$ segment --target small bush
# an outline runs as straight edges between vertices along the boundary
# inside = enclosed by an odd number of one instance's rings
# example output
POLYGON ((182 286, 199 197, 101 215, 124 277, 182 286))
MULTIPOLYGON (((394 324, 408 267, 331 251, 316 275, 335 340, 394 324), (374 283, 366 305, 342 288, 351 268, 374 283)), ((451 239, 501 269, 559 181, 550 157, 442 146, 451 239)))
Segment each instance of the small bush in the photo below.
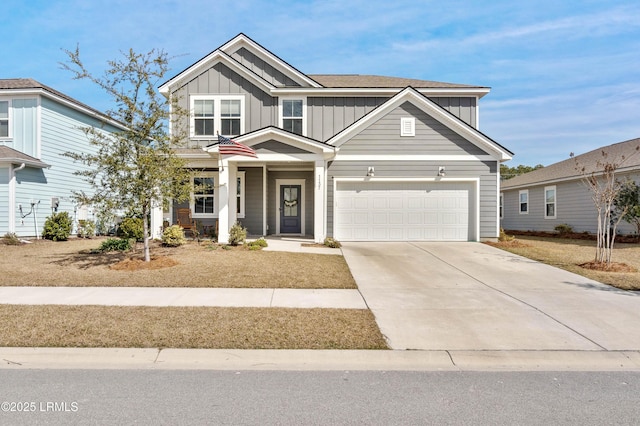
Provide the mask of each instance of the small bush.
POLYGON ((246 239, 247 232, 246 228, 243 227, 236 221, 229 231, 229 245, 235 246, 240 245, 244 243, 246 239))
POLYGON ((263 248, 268 246, 267 242, 264 238, 260 238, 258 239, 247 243, 247 244, 250 250, 259 250, 263 248))
POLYGON ((504 230, 504 229, 501 228, 500 230, 500 234, 498 238, 498 241, 503 242, 507 242, 515 240, 515 237, 513 236, 507 235, 504 230))
POLYGON ((573 233, 573 229, 570 225, 566 224, 560 224, 556 226, 555 226, 554 230, 560 235, 565 235, 573 233))
POLYGON ((54 213, 46 219, 42 236, 43 238, 55 241, 66 241, 70 235, 72 230, 72 220, 67 211, 66 212, 54 213))
POLYGON ((128 217, 123 219, 119 226, 117 236, 122 238, 129 239, 133 238, 137 241, 142 241, 144 237, 143 222, 141 218, 128 217))
POLYGON ((123 251, 127 251, 131 250, 131 240, 127 239, 122 239, 110 238, 104 241, 103 241, 99 249, 100 252, 123 251))
POLYGON ((325 238, 325 239, 323 244, 328 247, 333 248, 339 248, 341 247, 341 243, 338 241, 330 237, 325 238))
POLYGON ((80 238, 91 238, 95 236, 96 226, 94 222, 89 220, 78 220, 78 227, 77 236, 80 238))
POLYGON ((163 233, 162 238, 162 245, 170 247, 176 247, 185 244, 186 240, 183 228, 178 225, 173 225, 166 228, 163 233))
POLYGON ((6 233, 3 237, 2 242, 7 245, 19 245, 21 244, 20 240, 16 234, 14 233, 6 233))

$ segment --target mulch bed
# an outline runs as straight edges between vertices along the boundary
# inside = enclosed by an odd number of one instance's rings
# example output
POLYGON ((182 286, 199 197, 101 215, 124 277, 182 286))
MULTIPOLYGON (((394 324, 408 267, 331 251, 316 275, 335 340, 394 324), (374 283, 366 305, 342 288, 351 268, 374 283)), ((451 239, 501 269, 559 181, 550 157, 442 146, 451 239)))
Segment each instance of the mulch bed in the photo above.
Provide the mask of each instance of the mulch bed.
MULTIPOLYGON (((532 236, 536 237, 557 238, 561 238, 581 240, 596 240, 596 235, 585 232, 581 233, 571 232, 573 233, 564 233, 540 231, 505 230, 504 233, 511 235, 532 236)), ((640 243, 640 236, 632 235, 616 235, 615 242, 622 243, 640 243)))

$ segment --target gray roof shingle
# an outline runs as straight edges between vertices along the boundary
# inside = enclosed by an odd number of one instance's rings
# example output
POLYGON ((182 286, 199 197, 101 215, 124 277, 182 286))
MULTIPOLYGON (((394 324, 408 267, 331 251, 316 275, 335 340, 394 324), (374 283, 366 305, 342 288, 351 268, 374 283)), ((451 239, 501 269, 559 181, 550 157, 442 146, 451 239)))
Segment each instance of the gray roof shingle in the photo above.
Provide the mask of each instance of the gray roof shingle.
POLYGON ((28 155, 9 147, 4 145, 0 145, 0 162, 7 162, 15 164, 25 163, 31 166, 44 168, 49 166, 47 164, 36 158, 28 155))
POLYGON ((519 187, 537 185, 552 181, 577 179, 583 176, 576 168, 576 161, 585 169, 586 173, 598 172, 601 168, 597 163, 603 161, 618 163, 622 162, 621 169, 634 168, 640 170, 640 152, 636 151, 640 145, 640 137, 626 141, 599 148, 594 150, 545 167, 501 182, 501 190, 519 187), (606 160, 603 156, 603 151, 607 155, 606 160))
POLYGON ((404 88, 410 86, 416 88, 487 88, 485 87, 423 80, 393 77, 370 75, 349 74, 339 75, 313 74, 307 75, 326 88, 404 88))

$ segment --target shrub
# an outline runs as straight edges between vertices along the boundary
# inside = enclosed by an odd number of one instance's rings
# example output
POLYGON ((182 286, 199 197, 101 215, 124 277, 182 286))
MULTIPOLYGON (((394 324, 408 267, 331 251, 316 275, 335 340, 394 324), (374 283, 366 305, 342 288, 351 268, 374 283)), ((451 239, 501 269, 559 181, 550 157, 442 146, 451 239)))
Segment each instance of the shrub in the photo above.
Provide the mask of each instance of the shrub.
POLYGON ((339 248, 341 247, 341 243, 333 238, 329 237, 325 238, 325 239, 323 244, 328 247, 333 248, 339 248))
POLYGON ((16 234, 14 233, 6 233, 3 237, 3 243, 7 245, 19 245, 21 244, 20 240, 16 234))
POLYGON ((243 227, 236 221, 229 231, 229 245, 236 246, 244 243, 246 239, 247 232, 246 228, 243 227))
POLYGON ((95 236, 96 226, 94 222, 89 220, 78 220, 78 229, 77 236, 80 238, 91 238, 95 236))
POLYGON ((137 241, 142 241, 144 236, 143 225, 143 220, 140 218, 128 217, 123 219, 119 226, 118 232, 118 236, 122 238, 128 239, 133 238, 137 241))
POLYGON ((59 213, 54 213, 46 219, 42 236, 43 238, 55 241, 66 241, 71 234, 72 226, 72 220, 67 212, 61 212, 59 213))
POLYGON ((110 238, 104 241, 103 241, 99 249, 100 252, 123 251, 129 251, 131 248, 131 241, 128 239, 110 238))
POLYGON ((268 246, 267 241, 263 238, 262 237, 258 239, 247 243, 247 244, 250 250, 259 250, 263 248, 268 246))
POLYGON ((498 241, 503 242, 507 242, 515 240, 515 237, 510 235, 506 234, 503 228, 500 228, 500 234, 498 238, 498 241))
POLYGON ((173 225, 166 228, 165 229, 162 236, 162 245, 170 247, 176 247, 185 244, 186 240, 183 228, 178 225, 173 225))
POLYGON ((570 225, 566 224, 560 224, 556 226, 555 226, 554 230, 560 235, 565 235, 573 233, 573 229, 570 225))

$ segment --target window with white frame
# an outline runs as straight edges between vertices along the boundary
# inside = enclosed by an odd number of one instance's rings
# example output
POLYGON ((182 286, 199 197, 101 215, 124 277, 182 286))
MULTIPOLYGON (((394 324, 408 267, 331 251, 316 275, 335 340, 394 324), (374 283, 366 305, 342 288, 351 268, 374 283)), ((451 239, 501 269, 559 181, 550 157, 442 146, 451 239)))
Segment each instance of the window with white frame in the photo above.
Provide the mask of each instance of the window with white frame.
POLYGON ((0 101, 0 138, 9 138, 9 101, 0 101))
POLYGON ((199 217, 212 216, 217 212, 215 209, 215 198, 216 192, 214 189, 214 184, 215 180, 213 173, 205 173, 192 176, 192 188, 191 207, 193 217, 199 217))
POLYGON ((304 135, 304 101, 301 99, 283 99, 281 102, 281 107, 282 127, 283 129, 299 135, 304 135))
MULTIPOLYGON (((191 204, 190 206, 193 218, 218 217, 218 191, 215 191, 215 183, 218 177, 218 172, 203 172, 192 176, 191 204)), ((245 217, 245 171, 239 171, 237 175, 236 184, 236 204, 237 202, 236 212, 239 218, 245 217)))
POLYGON ((200 138, 209 138, 217 136, 218 133, 225 136, 236 136, 244 133, 244 96, 223 95, 195 95, 190 98, 191 121, 190 128, 191 137, 200 138))
POLYGON ((528 190, 523 190, 519 191, 519 213, 522 214, 528 214, 529 210, 529 194, 528 190))
POLYGON ((549 186, 549 187, 545 187, 544 191, 545 195, 545 219, 556 219, 556 186, 549 186))

